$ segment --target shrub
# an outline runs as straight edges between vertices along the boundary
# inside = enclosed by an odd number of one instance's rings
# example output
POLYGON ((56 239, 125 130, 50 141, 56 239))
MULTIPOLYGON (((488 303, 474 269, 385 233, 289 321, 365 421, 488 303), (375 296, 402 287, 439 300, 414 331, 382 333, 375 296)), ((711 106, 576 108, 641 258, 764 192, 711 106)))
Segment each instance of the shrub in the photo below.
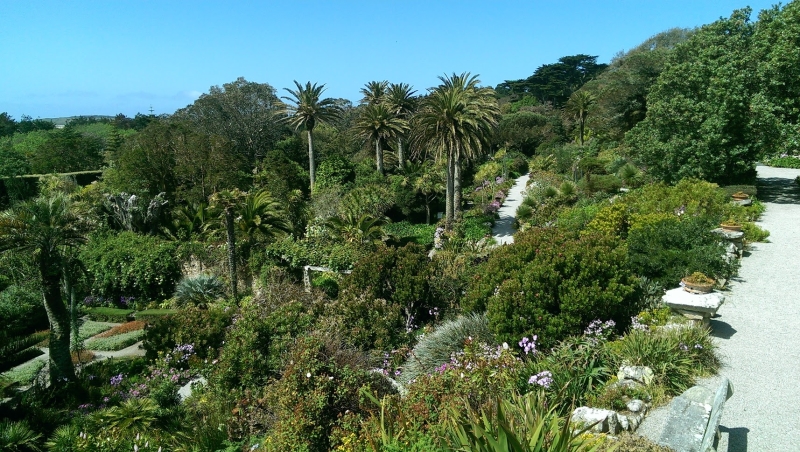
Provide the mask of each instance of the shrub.
POLYGON ((194 276, 181 278, 176 287, 174 295, 178 302, 182 305, 190 304, 195 305, 204 305, 209 303, 224 295, 225 288, 223 283, 215 275, 202 274, 194 276))
POLYGON ((340 278, 330 273, 323 273, 314 277, 312 281, 312 286, 321 290, 330 298, 334 299, 338 297, 339 289, 339 284, 340 278))
POLYGON ((469 338, 479 343, 493 343, 494 339, 485 316, 477 314, 464 315, 452 320, 447 321, 436 327, 432 333, 427 334, 420 339, 411 352, 411 355, 403 366, 401 380, 407 383, 418 378, 422 375, 434 372, 437 367, 450 362, 452 356, 463 351, 465 344, 469 338))
POLYGON ((619 328, 624 328, 639 310, 638 283, 628 269, 625 248, 616 238, 604 235, 588 234, 581 236, 574 232, 566 232, 557 228, 528 230, 517 235, 514 245, 496 250, 485 264, 478 268, 464 298, 463 305, 469 311, 479 312, 486 309, 491 329, 501 341, 515 343, 523 336, 538 335, 544 347, 549 347, 568 336, 579 334, 595 319, 614 320, 619 328))
POLYGON ((166 353, 181 344, 192 344, 199 358, 203 359, 216 357, 218 348, 222 346, 226 328, 230 324, 234 311, 216 307, 208 309, 189 308, 170 315, 162 316, 149 320, 145 331, 143 347, 145 349, 147 358, 151 360, 156 359, 160 353, 166 353))
POLYGON ((745 239, 749 242, 766 242, 770 234, 770 232, 760 227, 752 222, 744 222, 742 225, 742 231, 744 234, 745 239))
POLYGON ((633 330, 620 340, 606 344, 614 357, 615 364, 619 365, 623 364, 649 367, 654 371, 656 383, 664 387, 668 395, 678 395, 693 385, 696 377, 711 375, 719 369, 721 363, 715 353, 716 348, 707 328, 696 326, 683 326, 685 327, 659 328, 652 331, 633 330))
POLYGON ((402 222, 390 223, 383 226, 385 232, 395 237, 402 242, 407 241, 411 241, 424 247, 429 248, 433 246, 434 235, 437 225, 415 224, 409 223, 407 220, 402 222))
POLYGON ((92 279, 92 294, 108 297, 132 296, 148 300, 162 299, 170 297, 180 274, 180 266, 176 258, 178 242, 168 242, 152 236, 146 236, 128 232, 123 232, 118 234, 100 235, 93 237, 81 252, 81 259, 92 279))
POLYGON ((342 292, 346 292, 351 299, 362 296, 368 299, 384 299, 405 318, 405 329, 411 329, 429 316, 428 311, 438 305, 431 300, 428 282, 428 259, 424 248, 414 244, 408 244, 401 248, 382 247, 360 260, 354 268, 352 273, 345 278, 341 286, 342 292))
POLYGON ((124 323, 132 319, 134 311, 129 309, 125 309, 102 307, 93 307, 85 310, 86 314, 91 321, 102 322, 124 323))
POLYGON ((800 168, 800 157, 796 156, 781 156, 770 159, 765 162, 766 165, 775 167, 784 168, 800 168))
POLYGON ((335 447, 333 434, 339 429, 348 429, 348 419, 356 418, 372 407, 362 402, 361 391, 377 392, 379 398, 391 392, 390 385, 382 376, 368 370, 366 357, 358 351, 344 348, 333 339, 312 335, 298 338, 293 344, 287 357, 287 364, 282 370, 278 379, 250 397, 246 396, 238 401, 230 427, 236 438, 244 438, 263 433, 265 425, 268 433, 262 447, 268 451, 303 450, 311 452, 327 452, 335 447))
POLYGON ((149 322, 156 318, 170 315, 175 314, 180 311, 172 309, 146 309, 148 310, 139 311, 135 313, 135 318, 141 321, 149 322))
MULTIPOLYGON (((274 281, 265 287, 262 294, 243 304, 234 322, 224 336, 225 345, 220 352, 218 364, 212 379, 215 385, 226 390, 260 387, 280 375, 282 354, 288 353, 293 339, 312 328, 323 300, 319 294, 308 293, 301 287, 285 281, 274 281)), ((221 344, 221 336, 216 344, 221 344)))
POLYGON ((27 334, 48 328, 49 324, 46 313, 41 300, 41 294, 37 293, 32 290, 15 285, 11 285, 0 292, 0 324, 7 335, 12 336, 27 334))
POLYGON ((142 321, 133 321, 118 325, 101 333, 94 335, 94 337, 99 338, 104 338, 114 336, 120 334, 127 333, 132 331, 136 331, 143 330, 146 324, 142 321))
POLYGON ((682 220, 674 217, 640 226, 630 231, 627 241, 629 261, 632 271, 657 283, 666 288, 676 287, 682 277, 697 271, 704 273, 717 279, 729 277, 735 270, 736 262, 729 263, 724 259, 725 249, 717 236, 710 232, 716 225, 709 220, 701 217, 689 218, 682 220))

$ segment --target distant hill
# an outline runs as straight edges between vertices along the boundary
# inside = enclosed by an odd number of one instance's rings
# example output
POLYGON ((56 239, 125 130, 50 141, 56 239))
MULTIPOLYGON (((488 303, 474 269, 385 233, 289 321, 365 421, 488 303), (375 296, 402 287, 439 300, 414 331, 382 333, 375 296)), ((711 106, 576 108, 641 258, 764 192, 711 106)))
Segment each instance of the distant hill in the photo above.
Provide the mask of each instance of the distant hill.
POLYGON ((41 118, 42 120, 49 121, 58 126, 62 126, 67 124, 71 120, 82 116, 85 117, 92 117, 113 120, 115 116, 101 115, 81 115, 77 116, 64 117, 52 118, 41 118))

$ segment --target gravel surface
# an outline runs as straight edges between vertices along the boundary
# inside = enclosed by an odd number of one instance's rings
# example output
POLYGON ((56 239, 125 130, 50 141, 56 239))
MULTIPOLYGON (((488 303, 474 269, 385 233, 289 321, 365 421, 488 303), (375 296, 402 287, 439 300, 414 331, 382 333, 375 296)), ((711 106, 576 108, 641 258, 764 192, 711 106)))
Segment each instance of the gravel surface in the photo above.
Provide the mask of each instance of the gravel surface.
MULTIPOLYGON (((758 166, 759 199, 765 202, 767 209, 758 225, 770 231, 769 243, 755 243, 745 255, 739 274, 731 283, 726 301, 711 324, 724 365, 719 375, 698 383, 715 389, 721 376, 729 377, 733 385, 734 393, 725 406, 720 427, 721 437, 717 450, 721 452, 768 451, 800 451, 800 334, 800 303, 798 299, 800 292, 800 188, 792 180, 800 174, 800 170, 758 166)), ((654 410, 637 432, 654 440, 659 437, 669 406, 654 410)))
POLYGON ((493 237, 499 245, 510 244, 514 242, 513 235, 515 231, 514 226, 514 222, 517 208, 521 205, 524 198, 524 194, 529 178, 527 174, 516 179, 514 184, 510 189, 507 197, 498 212, 499 218, 492 229, 493 237))

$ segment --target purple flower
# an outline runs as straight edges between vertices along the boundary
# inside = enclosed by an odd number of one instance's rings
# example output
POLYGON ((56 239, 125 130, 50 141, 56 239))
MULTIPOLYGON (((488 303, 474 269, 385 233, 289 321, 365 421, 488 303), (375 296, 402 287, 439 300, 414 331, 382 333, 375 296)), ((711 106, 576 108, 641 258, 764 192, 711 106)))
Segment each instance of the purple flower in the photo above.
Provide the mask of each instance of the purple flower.
POLYGON ((118 374, 118 375, 111 378, 109 383, 113 386, 119 386, 122 382, 124 378, 123 374, 118 374))
POLYGON ((518 344, 523 350, 525 354, 536 354, 536 342, 539 336, 534 335, 531 339, 524 337, 520 340, 518 344))
POLYGON ((541 386, 548 389, 553 382, 552 375, 550 371, 543 371, 539 373, 530 377, 527 384, 535 384, 541 386))

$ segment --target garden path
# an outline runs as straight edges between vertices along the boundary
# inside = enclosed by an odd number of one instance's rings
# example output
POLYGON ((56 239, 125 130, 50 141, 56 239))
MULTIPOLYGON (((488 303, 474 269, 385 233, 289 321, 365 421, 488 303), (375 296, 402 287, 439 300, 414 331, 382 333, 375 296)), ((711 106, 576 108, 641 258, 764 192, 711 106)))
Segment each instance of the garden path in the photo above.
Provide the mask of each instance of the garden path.
POLYGON ((516 179, 514 184, 510 189, 507 197, 498 212, 499 217, 496 221, 492 229, 493 237, 498 245, 512 244, 515 241, 513 235, 515 231, 514 224, 517 209, 522 203, 529 178, 528 173, 516 179))
MULTIPOLYGON (((734 395, 726 402, 720 427, 721 437, 717 451, 722 452, 771 451, 796 451, 800 442, 800 385, 797 380, 800 369, 800 278, 797 273, 800 267, 800 188, 792 180, 800 174, 800 170, 758 166, 758 197, 766 206, 766 211, 758 224, 770 232, 769 243, 755 243, 745 255, 738 276, 732 280, 725 302, 710 323, 724 364, 719 376, 706 379, 698 383, 715 389, 723 375, 733 383, 734 395)), ((655 440, 660 434, 669 407, 661 407, 650 414, 638 432, 655 440)))

